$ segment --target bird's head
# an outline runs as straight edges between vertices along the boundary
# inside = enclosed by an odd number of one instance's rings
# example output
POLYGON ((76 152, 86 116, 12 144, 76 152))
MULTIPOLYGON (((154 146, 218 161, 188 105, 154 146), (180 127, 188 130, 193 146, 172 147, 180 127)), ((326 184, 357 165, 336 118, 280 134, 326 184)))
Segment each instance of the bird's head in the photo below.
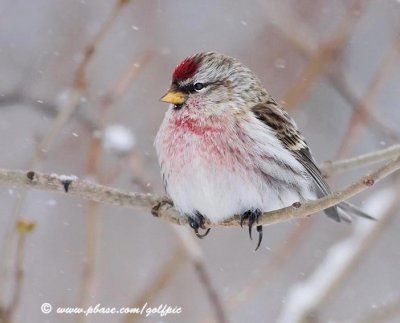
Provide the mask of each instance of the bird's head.
POLYGON ((265 90, 256 76, 246 67, 236 60, 228 56, 213 52, 206 52, 193 55, 182 61, 175 69, 172 76, 172 83, 170 88, 166 94, 161 98, 161 101, 173 104, 173 108, 177 110, 185 109, 196 110, 204 115, 217 115, 229 113, 236 113, 241 110, 248 108, 263 101, 267 95, 265 90))

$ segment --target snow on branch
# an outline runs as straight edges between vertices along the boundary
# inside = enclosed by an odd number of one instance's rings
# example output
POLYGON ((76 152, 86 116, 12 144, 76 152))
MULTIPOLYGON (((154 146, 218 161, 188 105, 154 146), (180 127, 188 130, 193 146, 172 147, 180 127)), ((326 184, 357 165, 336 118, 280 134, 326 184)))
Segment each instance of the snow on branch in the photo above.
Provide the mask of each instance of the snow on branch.
MULTIPOLYGON (((151 210, 153 215, 168 220, 173 223, 182 225, 187 224, 186 218, 180 216, 179 212, 173 207, 173 203, 167 197, 160 197, 150 194, 127 192, 118 189, 81 180, 74 176, 56 175, 54 174, 48 175, 33 171, 12 170, 0 169, 0 184, 29 187, 56 192, 62 192, 92 201, 113 204, 118 206, 131 207, 143 207, 151 210)), ((333 206, 363 191, 377 182, 400 168, 400 154, 399 156, 381 167, 360 179, 342 190, 320 199, 303 203, 297 202, 290 206, 277 210, 265 213, 259 218, 259 223, 264 225, 282 222, 290 219, 307 216, 333 206)), ((206 222, 206 226, 210 227, 219 226, 240 226, 240 216, 238 215, 230 219, 217 224, 206 222)))

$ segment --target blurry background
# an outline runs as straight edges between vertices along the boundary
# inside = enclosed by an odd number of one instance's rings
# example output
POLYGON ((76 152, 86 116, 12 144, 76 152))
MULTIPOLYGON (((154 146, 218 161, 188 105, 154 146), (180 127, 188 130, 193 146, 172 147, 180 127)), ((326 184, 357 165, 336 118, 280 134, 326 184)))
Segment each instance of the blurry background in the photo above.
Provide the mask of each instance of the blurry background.
MULTIPOLYGON (((126 190, 164 194, 152 141, 168 106, 157 101, 168 87, 172 70, 186 56, 201 51, 218 51, 236 57, 255 71, 271 94, 293 115, 319 162, 354 156, 380 149, 399 141, 400 31, 400 1, 353 1, 303 0, 213 1, 35 0, 0 0, 0 168, 36 169, 47 173, 69 174, 126 190)), ((323 215, 264 228, 263 246, 254 254, 255 241, 249 241, 246 228, 213 229, 206 239, 201 240, 151 216, 149 210, 121 208, 93 203, 63 195, 4 186, 0 188, 0 283, 1 319, 5 322, 289 322, 400 322, 400 281, 399 214, 399 176, 394 175, 355 198, 354 202, 382 220, 377 223, 336 224, 323 215), (142 306, 146 301, 151 307, 163 304, 182 307, 183 314, 148 318, 136 315, 56 315, 56 307, 86 307, 100 303, 102 307, 142 306), (21 233, 15 229, 18 218, 37 224, 32 233, 21 233), (43 301, 53 304, 53 314, 45 315, 39 311, 43 301)), ((328 178, 336 191, 367 172, 367 167, 328 178)))

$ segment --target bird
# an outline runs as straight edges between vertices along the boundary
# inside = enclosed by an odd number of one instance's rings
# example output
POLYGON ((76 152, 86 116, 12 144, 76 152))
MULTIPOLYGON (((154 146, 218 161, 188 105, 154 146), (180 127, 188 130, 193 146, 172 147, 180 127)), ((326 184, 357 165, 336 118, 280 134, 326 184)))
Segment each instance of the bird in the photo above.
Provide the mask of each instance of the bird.
MULTIPOLYGON (((251 239, 254 224, 258 233, 258 240, 255 250, 259 249, 263 235, 263 226, 257 223, 261 214, 291 205, 295 202, 313 200, 330 194, 331 190, 316 164, 310 149, 292 117, 274 100, 251 70, 236 59, 221 53, 211 52, 201 52, 185 58, 173 71, 170 88, 160 101, 170 103, 154 141, 166 193, 182 216, 187 218, 189 224, 199 238, 206 236, 210 230, 205 227, 205 219, 217 223, 231 218, 236 215, 240 215, 242 228, 246 222, 251 239)), ((326 215, 337 222, 350 220, 349 212, 369 218, 371 217, 347 202, 325 209, 326 215)))

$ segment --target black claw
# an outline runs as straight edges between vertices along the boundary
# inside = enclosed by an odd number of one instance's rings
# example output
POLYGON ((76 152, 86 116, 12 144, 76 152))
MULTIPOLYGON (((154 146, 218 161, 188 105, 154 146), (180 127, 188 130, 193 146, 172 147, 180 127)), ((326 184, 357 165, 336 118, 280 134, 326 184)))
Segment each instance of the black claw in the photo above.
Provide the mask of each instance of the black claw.
POLYGON ((261 244, 263 236, 263 228, 260 224, 258 227, 257 225, 257 232, 259 233, 259 237, 257 246, 254 251, 257 251, 259 248, 261 244))
POLYGON ((188 221, 190 226, 194 231, 197 237, 202 238, 206 236, 207 236, 210 231, 210 228, 206 228, 204 225, 205 219, 203 215, 196 211, 195 216, 188 216, 188 221), (204 233, 199 233, 199 230, 200 228, 206 230, 204 233))
MULTIPOLYGON (((242 214, 240 224, 243 228, 243 224, 246 219, 248 221, 249 235, 249 236, 252 241, 252 228, 255 222, 256 223, 258 224, 258 220, 259 216, 263 213, 258 209, 254 210, 250 210, 242 214)), ((261 243, 262 237, 262 226, 257 226, 257 230, 259 233, 259 238, 257 246, 255 250, 257 250, 259 247, 261 243)))
POLYGON ((249 234, 251 241, 252 239, 252 228, 254 224, 255 220, 255 218, 258 216, 254 214, 255 215, 252 215, 250 216, 248 221, 249 223, 248 222, 249 230, 249 234))
POLYGON ((202 239, 203 238, 208 235, 208 234, 211 229, 209 228, 207 229, 206 230, 203 234, 202 232, 202 234, 198 232, 195 232, 195 233, 197 237, 202 239))
POLYGON ((68 193, 69 187, 72 181, 73 180, 62 180, 61 182, 63 186, 66 193, 68 193))

